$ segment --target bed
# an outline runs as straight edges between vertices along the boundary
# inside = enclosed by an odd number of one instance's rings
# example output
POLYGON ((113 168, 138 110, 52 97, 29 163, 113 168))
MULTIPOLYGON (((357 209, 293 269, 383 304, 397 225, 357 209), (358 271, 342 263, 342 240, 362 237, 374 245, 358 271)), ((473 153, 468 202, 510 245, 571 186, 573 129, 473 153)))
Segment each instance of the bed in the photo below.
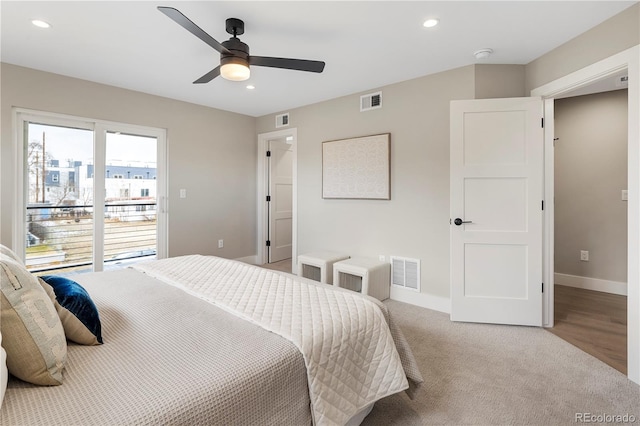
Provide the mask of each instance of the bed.
POLYGON ((374 299, 298 277, 218 257, 192 255, 141 263, 131 268, 113 271, 74 275, 73 279, 86 289, 99 312, 104 344, 87 346, 68 342, 63 383, 59 386, 38 386, 10 377, 0 413, 0 423, 10 425, 52 425, 199 424, 250 425, 359 424, 377 400, 405 390, 411 398, 423 382, 409 346, 382 303, 374 299))

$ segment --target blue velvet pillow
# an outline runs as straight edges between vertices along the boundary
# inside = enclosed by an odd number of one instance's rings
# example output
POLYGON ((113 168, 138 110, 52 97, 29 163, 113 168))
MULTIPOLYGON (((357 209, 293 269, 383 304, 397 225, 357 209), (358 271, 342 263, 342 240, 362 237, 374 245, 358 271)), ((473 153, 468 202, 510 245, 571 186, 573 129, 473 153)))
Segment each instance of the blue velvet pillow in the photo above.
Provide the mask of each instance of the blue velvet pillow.
MULTIPOLYGON (((67 310, 77 318, 95 338, 99 344, 103 343, 101 332, 101 325, 97 308, 87 292, 81 285, 74 281, 60 276, 50 275, 39 277, 45 282, 52 287, 57 301, 61 307, 67 310)), ((83 342, 77 342, 81 343, 87 344, 83 342)))

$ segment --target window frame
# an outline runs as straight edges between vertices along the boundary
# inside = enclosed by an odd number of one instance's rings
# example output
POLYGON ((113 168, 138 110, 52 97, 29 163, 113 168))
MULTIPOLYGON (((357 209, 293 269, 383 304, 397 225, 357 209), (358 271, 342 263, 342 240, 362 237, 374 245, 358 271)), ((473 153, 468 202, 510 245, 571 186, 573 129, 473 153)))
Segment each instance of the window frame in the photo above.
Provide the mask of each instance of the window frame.
MULTIPOLYGON (((106 132, 119 132, 156 138, 157 144, 156 184, 157 226, 156 256, 159 259, 168 257, 168 211, 167 207, 168 175, 167 144, 166 129, 115 122, 14 107, 12 110, 13 136, 16 169, 16 184, 13 198, 15 207, 12 222, 13 233, 12 242, 15 253, 24 260, 26 253, 26 243, 25 238, 26 220, 24 211, 28 197, 28 170, 25 166, 25 157, 29 142, 25 143, 26 127, 29 122, 47 125, 81 129, 93 131, 94 169, 94 186, 105 189, 106 157, 106 132)), ((104 270, 104 209, 94 209, 94 230, 93 271, 104 270)), ((94 191, 94 205, 105 205, 104 191, 94 191)))

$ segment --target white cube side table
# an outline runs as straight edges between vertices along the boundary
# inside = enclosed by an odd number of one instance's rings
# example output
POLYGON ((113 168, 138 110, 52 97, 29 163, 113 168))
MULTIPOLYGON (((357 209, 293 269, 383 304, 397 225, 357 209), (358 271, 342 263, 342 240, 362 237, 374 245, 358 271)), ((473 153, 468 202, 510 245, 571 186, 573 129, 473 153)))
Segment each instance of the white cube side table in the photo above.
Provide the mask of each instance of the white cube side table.
POLYGON ((351 289, 376 298, 382 300, 389 298, 390 290, 390 265, 389 263, 366 258, 352 258, 334 263, 333 268, 334 286, 351 289))
POLYGON ((350 256, 342 253, 328 252, 315 252, 298 256, 298 276, 308 278, 328 284, 333 284, 333 267, 334 263, 342 260, 349 259, 350 256))

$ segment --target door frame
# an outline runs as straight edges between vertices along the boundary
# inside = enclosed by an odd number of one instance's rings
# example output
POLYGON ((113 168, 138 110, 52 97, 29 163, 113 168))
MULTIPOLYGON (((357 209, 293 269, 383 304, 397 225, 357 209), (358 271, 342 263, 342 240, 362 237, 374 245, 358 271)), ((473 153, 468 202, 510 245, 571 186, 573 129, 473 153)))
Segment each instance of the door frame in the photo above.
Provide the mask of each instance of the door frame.
POLYGON ((292 250, 291 267, 292 273, 296 273, 297 257, 297 128, 290 128, 281 130, 258 134, 257 149, 257 230, 256 253, 256 263, 260 265, 268 263, 268 252, 265 248, 268 237, 268 208, 266 200, 266 196, 268 192, 268 175, 269 169, 266 154, 269 140, 281 138, 292 137, 292 239, 292 250))
MULTIPOLYGON (((640 207, 640 80, 640 44, 628 49, 532 90, 530 96, 541 96, 545 102, 545 116, 552 119, 554 98, 612 75, 626 68, 629 76, 628 95, 628 189, 629 193, 628 208, 628 249, 627 284, 628 288, 627 303, 628 310, 627 329, 628 379, 640 384, 640 207)), ((549 200, 546 204, 543 243, 543 276, 548 287, 543 302, 543 323, 545 327, 553 327, 554 321, 553 299, 554 283, 554 269, 553 265, 554 245, 553 202, 554 197, 553 172, 554 161, 553 144, 553 123, 547 123, 551 130, 545 132, 545 158, 544 162, 545 200, 549 200)))
MULTIPOLYGON (((20 124, 32 119, 44 124, 59 126, 68 126, 94 131, 94 164, 96 168, 94 185, 100 185, 104 188, 104 168, 105 152, 98 150, 97 146, 105 146, 106 131, 115 131, 128 132, 157 138, 157 159, 156 200, 158 213, 157 217, 156 256, 160 259, 168 257, 168 246, 169 242, 168 227, 168 201, 167 197, 168 179, 168 162, 166 129, 74 116, 63 114, 13 107, 12 112, 13 141, 16 167, 23 173, 17 173, 15 189, 12 195, 15 202, 12 223, 12 247, 21 257, 26 251, 24 234, 25 222, 23 211, 26 199, 28 176, 28 170, 24 169, 24 127, 20 124)), ((94 209, 93 240, 94 249, 93 258, 93 271, 103 271, 103 247, 96 244, 97 235, 103 235, 104 227, 104 209, 94 209)), ((94 205, 99 203, 104 204, 104 193, 100 194, 94 192, 94 205)))

